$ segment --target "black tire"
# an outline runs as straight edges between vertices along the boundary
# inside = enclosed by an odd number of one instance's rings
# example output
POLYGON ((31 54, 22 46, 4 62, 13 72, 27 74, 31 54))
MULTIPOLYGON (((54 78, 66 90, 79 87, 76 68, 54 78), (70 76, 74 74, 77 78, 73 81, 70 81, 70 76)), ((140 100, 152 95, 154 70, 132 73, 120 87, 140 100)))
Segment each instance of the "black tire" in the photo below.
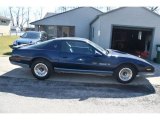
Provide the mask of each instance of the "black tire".
POLYGON ((135 67, 131 65, 122 65, 120 66, 115 70, 113 75, 116 79, 118 82, 125 84, 130 83, 132 81, 133 81, 137 74, 137 71, 135 67), (126 72, 125 74, 125 70, 127 71, 132 74, 128 74, 129 77, 127 78, 129 79, 124 80, 122 76, 126 76, 125 75, 127 76, 126 74, 128 73, 126 72))
POLYGON ((50 77, 51 74, 53 70, 52 65, 49 61, 42 59, 37 59, 36 61, 35 59, 31 65, 31 71, 34 77, 35 77, 39 80, 44 80, 50 77), (45 66, 48 70, 49 71, 45 70, 47 71, 45 75, 44 76, 40 76, 37 74, 36 73, 34 69, 35 69, 36 65, 39 65, 37 64, 41 64, 45 66))

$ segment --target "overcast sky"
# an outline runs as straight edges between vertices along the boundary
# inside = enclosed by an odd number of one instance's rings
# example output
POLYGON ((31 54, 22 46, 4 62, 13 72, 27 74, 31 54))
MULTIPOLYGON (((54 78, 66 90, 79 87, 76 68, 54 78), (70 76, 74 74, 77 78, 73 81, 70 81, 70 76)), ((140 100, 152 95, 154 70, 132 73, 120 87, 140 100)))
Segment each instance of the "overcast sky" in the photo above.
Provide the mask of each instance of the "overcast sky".
MULTIPOLYGON (((31 9, 31 18, 30 22, 34 21, 38 19, 39 19, 34 13, 41 8, 43 8, 42 13, 42 17, 48 12, 55 12, 56 9, 61 6, 70 6, 74 7, 81 6, 90 6, 94 7, 101 6, 112 6, 112 8, 115 8, 127 6, 160 6, 160 0, 147 0, 147 3, 146 0, 137 0, 139 1, 133 0, 89 0, 93 2, 87 2, 87 0, 37 0, 39 1, 35 0, 0 0, 0 15, 8 15, 6 16, 10 17, 9 10, 8 8, 11 6, 16 7, 30 7, 31 9)), ((104 13, 107 10, 103 10, 104 13)))
MULTIPOLYGON (((35 10, 40 10, 40 8, 44 9, 43 10, 43 13, 42 11, 43 15, 43 17, 46 13, 47 12, 54 12, 57 7, 52 6, 54 7, 33 7, 31 5, 30 9, 31 8, 32 13, 35 12, 37 11, 35 10)), ((4 6, 0 7, 0 15, 6 16, 5 15, 5 14, 9 15, 9 7, 13 7, 11 6, 4 6)), ((20 6, 18 7, 23 7, 28 8, 25 6, 20 6)), ((16 8, 15 6, 14 8, 16 8)), ((34 17, 33 15, 32 17, 34 17)))
POLYGON ((136 5, 141 6, 160 6, 160 0, 89 0, 91 1, 83 0, 0 0, 0 6, 6 6, 4 5, 9 6, 7 5, 16 6, 44 6, 48 7, 59 6, 138 6, 136 5))

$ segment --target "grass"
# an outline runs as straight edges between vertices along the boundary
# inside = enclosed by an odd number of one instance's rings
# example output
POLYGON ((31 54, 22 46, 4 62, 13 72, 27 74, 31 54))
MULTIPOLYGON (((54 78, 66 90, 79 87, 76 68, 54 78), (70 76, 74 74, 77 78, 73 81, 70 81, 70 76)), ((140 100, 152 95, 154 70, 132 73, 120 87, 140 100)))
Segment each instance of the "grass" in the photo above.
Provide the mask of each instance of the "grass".
POLYGON ((20 37, 18 36, 0 36, 0 56, 7 55, 11 55, 11 53, 12 49, 8 46, 11 45, 12 45, 14 40, 16 40, 16 39, 20 37))

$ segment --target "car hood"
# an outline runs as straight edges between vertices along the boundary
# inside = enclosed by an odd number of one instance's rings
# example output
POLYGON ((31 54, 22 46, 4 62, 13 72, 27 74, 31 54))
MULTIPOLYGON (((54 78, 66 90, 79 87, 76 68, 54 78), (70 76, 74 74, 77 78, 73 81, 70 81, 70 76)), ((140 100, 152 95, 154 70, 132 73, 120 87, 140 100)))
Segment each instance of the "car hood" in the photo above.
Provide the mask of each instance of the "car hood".
POLYGON ((28 44, 27 43, 38 41, 39 41, 39 39, 35 39, 25 38, 20 38, 15 41, 17 42, 24 43, 28 44))
POLYGON ((107 49, 109 52, 108 56, 121 57, 133 59, 138 60, 144 62, 148 64, 151 64, 145 60, 141 58, 127 53, 116 50, 111 49, 107 49))

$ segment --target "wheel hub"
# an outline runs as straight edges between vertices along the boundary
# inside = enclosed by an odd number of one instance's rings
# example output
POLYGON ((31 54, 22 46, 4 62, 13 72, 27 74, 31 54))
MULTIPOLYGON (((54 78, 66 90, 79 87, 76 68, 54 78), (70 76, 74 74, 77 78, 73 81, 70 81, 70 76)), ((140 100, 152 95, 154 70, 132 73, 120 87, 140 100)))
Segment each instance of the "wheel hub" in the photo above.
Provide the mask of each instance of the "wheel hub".
POLYGON ((119 78, 123 81, 129 81, 132 77, 133 74, 131 69, 129 68, 124 68, 120 70, 119 74, 119 78))
POLYGON ((40 77, 43 77, 47 75, 48 71, 48 69, 46 65, 42 63, 39 63, 35 65, 34 70, 35 74, 40 77))

